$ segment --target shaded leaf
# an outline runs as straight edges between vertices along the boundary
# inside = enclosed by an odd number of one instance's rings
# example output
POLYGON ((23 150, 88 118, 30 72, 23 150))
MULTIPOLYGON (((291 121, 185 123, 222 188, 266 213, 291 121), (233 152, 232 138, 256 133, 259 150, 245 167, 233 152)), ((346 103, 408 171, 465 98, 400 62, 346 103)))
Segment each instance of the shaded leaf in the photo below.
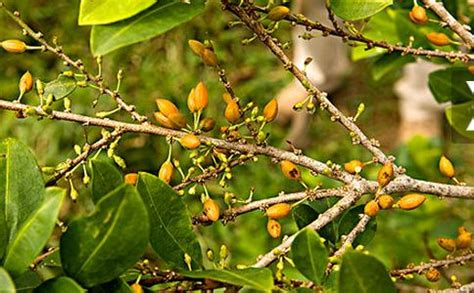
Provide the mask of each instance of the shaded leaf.
POLYGON ((67 77, 61 74, 58 78, 45 84, 44 87, 44 92, 43 97, 47 97, 51 94, 53 95, 55 100, 59 100, 71 94, 76 88, 76 81, 75 79, 71 77, 67 77))
MULTIPOLYGON (((360 205, 350 209, 350 210, 343 214, 338 224, 338 235, 346 235, 356 226, 360 219, 360 215, 364 215, 364 205, 360 205)), ((366 246, 374 238, 377 229, 377 225, 376 218, 372 217, 366 226, 366 229, 358 235, 351 245, 356 248, 358 244, 366 246)))
POLYGON ((5 293, 15 293, 16 291, 15 286, 11 278, 8 273, 4 268, 0 267, 0 292, 5 293))
POLYGON ((474 95, 471 92, 466 82, 467 81, 474 80, 474 76, 464 67, 451 67, 444 69, 438 70, 430 73, 428 84, 432 94, 439 103, 442 103, 451 101, 453 104, 457 104, 470 101, 474 99, 474 95))
POLYGON ((379 81, 388 74, 392 74, 398 70, 402 69, 404 65, 409 64, 407 63, 415 62, 415 58, 412 55, 402 56, 400 54, 392 53, 392 54, 381 56, 372 66, 372 71, 371 69, 372 76, 375 81, 379 81))
POLYGON ((252 288, 252 289, 268 291, 272 289, 273 285, 273 278, 271 270, 264 268, 248 268, 241 270, 216 270, 194 271, 188 271, 180 272, 181 275, 192 278, 205 278, 233 285, 252 288))
POLYGON ((345 20, 350 20, 352 21, 357 20, 364 19, 376 14, 388 6, 393 4, 393 0, 330 0, 330 6, 336 15, 345 20))
POLYGON ((377 292, 384 293, 397 292, 397 291, 383 264, 378 260, 375 257, 356 252, 347 252, 343 257, 339 274, 338 287, 338 292, 343 293, 358 293, 362 292, 379 293, 377 292))
POLYGON ((205 0, 193 0, 189 5, 180 0, 161 0, 157 3, 145 11, 129 19, 108 25, 96 26, 92 28, 90 44, 91 49, 94 55, 104 55, 117 49, 125 46, 144 41, 164 33, 173 28, 192 19, 203 11, 205 7, 205 0))
POLYGON ((107 195, 97 203, 96 208, 92 215, 80 218, 70 223, 67 231, 61 236, 60 247, 61 259, 65 272, 85 287, 89 287, 112 280, 124 272, 136 262, 142 255, 148 242, 149 226, 147 212, 142 200, 134 187, 124 184, 107 195))
MULTIPOLYGON (((320 213, 316 211, 314 207, 306 204, 302 204, 293 209, 293 216, 297 225, 300 230, 305 227, 315 220, 316 220, 320 213)), ((319 235, 332 243, 336 243, 338 238, 338 232, 337 221, 333 221, 329 223, 321 229, 319 231, 319 235)), ((315 202, 311 202, 312 206, 317 206, 317 208, 323 212, 332 205, 333 199, 324 199, 323 201, 316 204, 315 202)))
POLYGON ((445 109, 445 113, 451 127, 455 129, 457 133, 458 133, 465 137, 470 139, 474 139, 474 130, 468 130, 467 131, 468 127, 472 127, 474 116, 474 101, 469 102, 455 105, 454 105, 445 109))
POLYGON ((93 287, 88 290, 88 292, 93 293, 133 293, 133 292, 132 288, 121 278, 119 278, 93 287))
POLYGON ((66 193, 66 190, 56 187, 51 187, 46 190, 46 196, 44 201, 38 209, 32 213, 25 223, 21 226, 16 235, 9 243, 3 265, 13 276, 17 276, 26 271, 35 258, 42 250, 47 243, 54 229, 61 205, 66 193))
POLYGON ((296 267, 305 277, 319 285, 323 283, 326 268, 328 261, 328 252, 317 233, 311 229, 306 229, 301 232, 298 235, 295 239, 291 247, 294 262, 296 267))
POLYGON ((86 291, 72 279, 67 277, 58 277, 53 279, 49 279, 40 286, 32 291, 35 293, 65 293, 63 292, 72 293, 85 293, 86 291))
POLYGON ((30 215, 42 202, 44 195, 44 184, 41 173, 38 167, 34 157, 26 146, 16 140, 10 138, 3 140, 0 144, 0 259, 4 256, 8 242, 15 237, 17 230, 26 220, 30 215))
POLYGON ((128 18, 146 9, 155 3, 156 0, 99 0, 101 1, 93 0, 81 0, 78 23, 80 25, 92 25, 112 23, 124 19, 128 18))
POLYGON ((140 173, 137 188, 148 210, 151 225, 150 234, 150 241, 153 248, 158 255, 172 267, 177 268, 187 269, 184 259, 185 252, 191 257, 192 261, 192 266, 196 268, 200 267, 202 260, 202 256, 201 249, 193 230, 190 216, 183 201, 171 187, 156 176, 146 173, 140 173))
POLYGON ((92 200, 96 203, 104 196, 113 190, 123 182, 123 176, 121 172, 116 167, 108 157, 104 158, 99 157, 91 160, 89 164, 91 171, 91 180, 92 200))

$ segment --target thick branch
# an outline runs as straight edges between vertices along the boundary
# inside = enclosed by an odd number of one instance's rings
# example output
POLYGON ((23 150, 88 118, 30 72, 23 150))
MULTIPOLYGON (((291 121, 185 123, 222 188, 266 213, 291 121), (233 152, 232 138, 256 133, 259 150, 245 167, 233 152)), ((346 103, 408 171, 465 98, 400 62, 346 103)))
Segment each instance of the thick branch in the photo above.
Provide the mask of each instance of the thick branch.
POLYGON ((474 47, 474 36, 460 23, 450 14, 444 6, 442 2, 438 2, 435 0, 421 0, 427 8, 431 9, 434 12, 450 27, 452 31, 459 35, 466 45, 467 45, 471 48, 474 47))

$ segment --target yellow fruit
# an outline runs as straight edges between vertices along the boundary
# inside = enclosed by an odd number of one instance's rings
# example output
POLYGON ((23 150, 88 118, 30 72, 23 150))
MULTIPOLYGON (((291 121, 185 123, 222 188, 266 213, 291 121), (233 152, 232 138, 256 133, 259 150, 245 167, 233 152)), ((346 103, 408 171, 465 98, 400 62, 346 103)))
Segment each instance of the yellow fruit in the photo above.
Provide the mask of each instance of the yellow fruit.
POLYGON ((468 71, 472 74, 474 74, 474 65, 470 65, 469 67, 468 65, 468 71))
POLYGON ((378 198, 379 206, 383 209, 389 209, 393 206, 394 202, 394 200, 392 196, 388 195, 382 195, 378 198))
POLYGON ((411 193, 404 196, 397 202, 397 204, 401 209, 406 210, 411 210, 415 209, 423 204, 426 199, 425 195, 415 193, 411 193))
POLYGON ((220 215, 220 208, 216 201, 213 200, 209 198, 204 203, 204 213, 206 214, 207 218, 213 222, 215 222, 219 219, 220 215))
POLYGON ((449 252, 452 252, 456 250, 456 242, 454 239, 446 238, 438 238, 437 241, 438 245, 442 248, 449 252))
POLYGON ((232 96, 228 93, 227 92, 223 94, 223 99, 225 102, 227 104, 232 101, 233 101, 233 100, 232 96))
POLYGON ((356 174, 361 172, 364 166, 364 163, 358 160, 351 160, 351 161, 344 164, 344 167, 346 171, 352 174, 356 174))
POLYGON ((0 43, 0 44, 2 48, 6 51, 10 53, 22 53, 26 51, 26 44, 23 42, 19 40, 6 40, 0 43))
POLYGON ((284 6, 277 6, 270 10, 270 11, 268 14, 268 18, 273 21, 279 21, 283 19, 289 14, 290 10, 290 9, 284 6))
POLYGON ((281 233, 281 226, 276 220, 270 219, 269 220, 267 224, 267 230, 269 234, 272 238, 276 238, 280 237, 281 233))
POLYGON ((33 86, 33 78, 30 72, 28 70, 27 72, 23 74, 19 82, 19 89, 21 94, 27 93, 32 90, 33 86))
POLYGON ((393 169, 393 165, 391 162, 387 162, 389 163, 384 164, 378 173, 377 180, 380 187, 384 187, 386 185, 390 182, 392 178, 394 173, 393 169))
POLYGON ((276 99, 272 99, 271 101, 267 103, 263 110, 263 115, 266 122, 270 122, 274 120, 276 117, 278 113, 278 104, 276 99))
POLYGON ((132 292, 135 293, 142 293, 144 292, 143 288, 138 284, 136 283, 132 285, 131 284, 132 292))
POLYGON ((204 63, 208 66, 213 67, 217 66, 218 62, 217 57, 214 52, 207 48, 203 50, 201 57, 204 63))
POLYGON ((445 46, 450 44, 450 40, 448 36, 446 34, 442 33, 437 33, 433 32, 426 35, 427 39, 433 44, 437 46, 445 46))
POLYGON ((126 184, 135 185, 137 182, 138 178, 138 174, 136 173, 129 173, 124 176, 124 181, 126 184))
POLYGON ((169 115, 179 112, 179 111, 175 104, 170 101, 166 99, 156 99, 155 101, 158 107, 160 112, 162 113, 167 117, 169 117, 169 115))
POLYGON ((208 132, 212 130, 215 126, 216 123, 214 119, 210 118, 204 118, 200 123, 200 127, 204 132, 208 132))
POLYGON ((208 92, 207 88, 203 82, 199 82, 195 89, 194 96, 194 103, 197 110, 202 110, 207 106, 208 102, 208 92))
POLYGON ((154 115, 155 120, 162 126, 167 128, 171 128, 174 129, 175 127, 171 122, 163 113, 159 112, 155 112, 154 115))
POLYGON ((186 125, 186 120, 184 116, 179 112, 178 112, 168 115, 167 117, 175 129, 184 128, 186 125))
POLYGON ((293 163, 287 160, 283 160, 280 164, 281 170, 286 177, 293 180, 300 180, 301 176, 300 172, 296 165, 293 163))
POLYGON ((188 44, 190 48, 193 52, 195 54, 200 57, 202 57, 201 56, 203 52, 206 48, 205 48, 204 44, 199 41, 195 40, 190 40, 189 39, 188 44))
POLYGON ((472 234, 463 227, 459 227, 458 230, 458 236, 456 239, 456 247, 459 249, 464 249, 469 248, 471 247, 472 239, 472 234))
POLYGON ((189 109, 191 113, 197 112, 198 110, 195 103, 195 89, 193 88, 190 92, 188 96, 187 103, 188 109, 189 109))
POLYGON ((235 101, 231 100, 233 101, 228 102, 224 115, 226 119, 227 120, 231 123, 234 123, 239 119, 240 115, 240 109, 238 105, 235 101))
POLYGON ((433 268, 430 268, 425 274, 426 279, 431 282, 437 282, 440 278, 441 274, 440 273, 437 269, 433 268))
POLYGON ((180 140, 181 145, 186 148, 189 149, 196 149, 200 144, 201 143, 198 137, 193 134, 185 134, 180 140))
POLYGON ((379 211, 379 207, 376 201, 375 200, 371 200, 365 205, 364 209, 364 213, 369 216, 371 217, 375 217, 378 213, 379 211))
POLYGON ((286 203, 279 203, 269 207, 266 211, 267 218, 268 217, 272 219, 279 219, 288 216, 291 211, 291 205, 286 203))
POLYGON ((426 13, 426 11, 423 7, 416 5, 412 8, 412 9, 409 14, 410 19, 415 23, 418 24, 426 24, 428 21, 428 17, 426 13))
POLYGON ((169 161, 165 161, 160 168, 159 173, 159 178, 165 182, 169 184, 171 180, 173 173, 174 168, 171 162, 169 161))
POLYGON ((442 155, 439 162, 439 169, 442 175, 451 178, 455 176, 455 170, 453 165, 449 159, 446 156, 442 155))

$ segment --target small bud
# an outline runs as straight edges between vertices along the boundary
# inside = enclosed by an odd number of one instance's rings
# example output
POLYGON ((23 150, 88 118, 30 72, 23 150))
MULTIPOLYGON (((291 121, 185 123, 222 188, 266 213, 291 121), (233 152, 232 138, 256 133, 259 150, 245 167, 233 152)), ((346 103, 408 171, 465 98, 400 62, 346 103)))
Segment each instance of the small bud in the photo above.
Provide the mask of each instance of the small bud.
POLYGON ((63 102, 64 108, 66 112, 71 112, 72 108, 71 101, 70 99, 66 97, 67 98, 64 98, 63 102))
POLYGON ((364 208, 364 212, 367 216, 374 217, 378 214, 379 210, 379 207, 376 201, 372 200, 366 204, 364 208))
POLYGON ((364 166, 364 163, 358 160, 353 160, 344 164, 344 168, 348 173, 353 174, 357 174, 361 172, 364 166))
POLYGON ((22 53, 26 51, 26 44, 23 42, 19 40, 6 40, 0 43, 0 44, 2 48, 6 51, 10 53, 22 53))
POLYGON ((168 184, 170 183, 171 179, 173 174, 174 168, 171 162, 169 161, 165 161, 160 168, 159 173, 159 178, 168 184))
POLYGON ((220 259, 223 261, 227 258, 229 253, 228 254, 228 249, 226 245, 222 244, 224 245, 221 245, 219 255, 220 259))
POLYGON ((83 177, 83 184, 87 186, 90 182, 91 179, 89 175, 87 174, 86 173, 83 177))
POLYGON ((456 245, 457 249, 466 249, 471 247, 472 239, 472 234, 463 227, 459 227, 458 230, 458 235, 456 239, 456 245))
POLYGON ((193 113, 194 113, 198 111, 198 110, 195 103, 195 89, 193 88, 190 92, 187 99, 187 104, 188 108, 192 114, 193 113))
POLYGON ((216 201, 215 201, 210 198, 209 198, 204 202, 203 207, 205 215, 206 213, 207 218, 213 222, 215 222, 219 219, 220 215, 220 208, 216 201))
POLYGON ((378 198, 379 202, 379 206, 383 209, 389 209, 393 206, 394 202, 394 200, 392 196, 388 195, 384 194, 386 195, 382 195, 378 198))
POLYGON ((76 189, 71 179, 69 179, 70 191, 70 196, 73 202, 74 200, 74 203, 77 199, 79 195, 79 194, 76 189))
POLYGON ((268 18, 273 21, 279 21, 283 19, 288 15, 290 11, 289 8, 288 8, 284 6, 277 6, 270 10, 270 11, 268 14, 268 18))
POLYGON ((441 275, 439 271, 433 267, 427 270, 425 274, 426 279, 431 282, 437 282, 440 278, 441 275))
POLYGON ((229 101, 225 110, 224 117, 225 115, 226 120, 230 122, 231 123, 235 123, 240 117, 240 109, 238 105, 235 101, 231 100, 232 101, 229 101))
POLYGON ((450 44, 450 40, 448 36, 447 35, 443 33, 438 33, 434 32, 426 35, 427 39, 433 44, 437 46, 445 46, 450 44))
POLYGON ((278 113, 278 104, 276 99, 272 99, 271 101, 267 103, 263 110, 263 115, 265 119, 266 122, 270 122, 274 120, 276 117, 278 113))
POLYGON ((449 159, 446 156, 442 155, 439 162, 439 169, 442 175, 451 178, 455 176, 455 169, 453 165, 449 159))
POLYGON ((178 129, 183 128, 186 126, 186 121, 185 117, 180 113, 182 112, 177 112, 169 115, 167 117, 173 126, 174 129, 178 129))
POLYGON ((279 219, 288 216, 291 211, 291 205, 286 203, 279 203, 269 207, 266 211, 266 216, 272 219, 279 219))
POLYGON ((214 129, 216 123, 214 119, 210 118, 204 118, 204 119, 200 121, 200 127, 204 132, 208 132, 214 129))
POLYGON ((208 50, 207 48, 203 50, 201 57, 204 63, 208 66, 212 67, 216 67, 218 63, 217 57, 215 53, 209 49, 208 50))
POLYGON ((456 250, 456 242, 454 239, 446 238, 438 238, 437 241, 438 245, 442 248, 449 252, 452 252, 456 250))
POLYGON ((301 175, 299 170, 295 164, 287 160, 283 160, 280 164, 281 170, 286 177, 290 179, 295 180, 297 181, 301 179, 301 175))
POLYGON ((384 187, 385 186, 390 182, 392 178, 394 173, 393 169, 393 165, 391 162, 387 162, 389 163, 384 164, 378 173, 377 180, 380 187, 384 187))
POLYGON ((410 19, 415 23, 418 24, 426 24, 428 21, 428 17, 424 8, 418 5, 415 5, 412 9, 409 14, 410 19))
POLYGON ((194 98, 194 102, 195 106, 198 111, 201 111, 207 106, 208 102, 208 90, 204 83, 202 82, 203 81, 199 82, 195 89, 194 98))
POLYGON ((411 210, 415 209, 423 204, 426 199, 426 196, 419 194, 415 193, 411 193, 404 196, 397 202, 397 206, 402 209, 405 210, 411 210))
POLYGON ((33 77, 29 71, 27 71, 27 72, 23 74, 19 82, 19 86, 20 94, 22 95, 31 91, 33 87, 33 77))
POLYGON ((233 100, 232 96, 228 93, 227 92, 223 94, 223 99, 225 102, 227 104, 232 101, 233 101, 233 100))
POLYGON ((212 249, 208 249, 206 252, 206 257, 207 255, 208 260, 213 261, 214 259, 214 253, 212 249))
POLYGON ((281 233, 281 226, 276 220, 270 219, 269 220, 267 224, 267 230, 269 234, 272 238, 276 238, 280 237, 281 233))
POLYGON ((190 48, 194 54, 200 57, 202 56, 203 52, 206 48, 203 43, 199 42, 201 41, 194 40, 190 40, 189 39, 188 44, 190 48))
POLYGON ((175 104, 170 101, 166 99, 156 99, 155 101, 158 108, 160 112, 164 114, 167 118, 168 117, 172 114, 179 112, 179 111, 175 104))
POLYGON ((184 260, 190 271, 192 270, 192 259, 190 255, 186 253, 184 255, 184 260))
POLYGON ((154 115, 155 120, 162 126, 168 128, 174 129, 176 127, 171 122, 163 113, 159 112, 155 112, 154 115))
POLYGON ((116 155, 114 155, 112 156, 114 161, 117 165, 123 169, 127 168, 126 167, 126 164, 124 159, 116 155))
POLYGON ((36 88, 38 95, 43 95, 44 93, 44 88, 43 84, 40 80, 36 80, 36 88))
POLYGON ((200 146, 201 143, 198 137, 193 134, 185 134, 180 140, 181 145, 186 148, 191 150, 195 149, 200 146))

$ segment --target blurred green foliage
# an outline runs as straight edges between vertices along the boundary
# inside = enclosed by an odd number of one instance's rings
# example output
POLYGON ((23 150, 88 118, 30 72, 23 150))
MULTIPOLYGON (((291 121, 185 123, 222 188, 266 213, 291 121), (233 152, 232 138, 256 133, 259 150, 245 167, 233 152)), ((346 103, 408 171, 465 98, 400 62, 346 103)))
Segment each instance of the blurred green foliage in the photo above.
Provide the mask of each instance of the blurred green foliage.
MULTIPOLYGON (((224 125, 222 95, 224 91, 215 73, 203 65, 187 47, 187 39, 211 39, 238 95, 244 101, 254 101, 262 106, 291 80, 291 76, 285 72, 275 58, 257 41, 245 46, 240 43, 242 39, 251 36, 245 28, 237 27, 229 30, 228 23, 233 17, 221 11, 218 1, 210 1, 204 14, 162 36, 146 42, 121 49, 105 57, 103 70, 106 82, 114 88, 116 72, 123 67, 125 75, 121 90, 127 102, 136 105, 138 112, 147 114, 151 119, 156 107, 153 101, 157 98, 171 99, 181 108, 185 109, 187 93, 201 80, 205 81, 210 93, 210 104, 204 115, 218 118, 218 126, 224 125)), ((397 102, 391 88, 399 74, 395 73, 374 82, 368 69, 374 60, 368 59, 355 64, 343 87, 333 95, 334 102, 347 114, 355 113, 360 102, 366 103, 366 111, 357 122, 367 134, 380 140, 383 149, 397 157, 397 163, 407 168, 407 173, 416 178, 448 182, 437 172, 437 161, 441 153, 447 153, 457 168, 459 179, 472 184, 474 180, 474 145, 450 143, 450 135, 433 139, 416 137, 406 144, 399 144, 397 140, 398 113, 397 102)), ((446 254, 436 246, 435 238, 453 236, 457 227, 461 224, 474 231, 473 202, 430 197, 423 207, 414 211, 383 211, 377 219, 377 234, 367 248, 389 267, 402 267, 413 262, 427 261, 431 256, 442 257, 446 254)), ((81 59, 91 71, 98 71, 89 49, 89 27, 77 27, 78 1, 38 0, 34 1, 6 1, 6 5, 21 12, 22 17, 36 29, 42 31, 48 40, 55 36, 68 54, 81 59)), ((40 165, 54 165, 74 156, 73 145, 85 143, 83 128, 73 123, 30 119, 17 120, 12 113, 0 112, 0 138, 12 136, 26 143, 34 150, 40 165)), ((272 239, 265 233, 266 219, 261 212, 257 211, 238 218, 235 222, 224 225, 220 222, 198 229, 202 247, 217 250, 222 243, 228 245, 232 256, 232 263, 252 264, 257 256, 266 252, 281 241, 272 239)), ((255 189, 254 199, 276 196, 282 189, 289 192, 301 190, 300 186, 284 178, 276 165, 264 158, 234 169, 232 186, 224 189, 215 184, 210 187, 211 196, 223 202, 224 191, 232 192, 244 200, 249 196, 251 187, 255 189)), ((352 145, 349 135, 338 125, 332 123, 326 113, 319 111, 313 117, 309 136, 311 143, 303 152, 323 162, 329 160, 341 164, 352 159, 370 160, 371 156, 360 146, 352 145)), ((27 70, 43 81, 54 80, 65 67, 52 54, 36 52, 13 56, 0 51, 1 72, 0 77, 1 99, 13 100, 18 96, 17 84, 21 75, 27 70)), ((128 164, 127 171, 147 171, 155 174, 167 155, 167 146, 163 138, 131 134, 123 138, 118 151, 128 164)), ((115 103, 103 95, 94 111, 89 107, 97 95, 96 91, 80 89, 71 96, 74 112, 93 115, 95 111, 112 110, 115 103)), ((271 134, 270 143, 276 146, 286 147, 284 140, 289 125, 272 124, 266 127, 271 134)), ((0 14, 0 35, 4 38, 21 38, 21 32, 5 15, 0 14)), ((330 187, 334 182, 304 173, 305 180, 312 186, 321 183, 330 187)), ((202 208, 196 196, 185 195, 193 215, 199 213, 202 208)), ((288 235, 298 228, 291 217, 281 220, 283 232, 288 235)), ((183 166, 188 166, 187 154, 177 145, 173 151, 174 158, 179 158, 183 166)), ((290 40, 290 26, 282 25, 278 34, 284 40, 290 40)), ((87 128, 87 138, 90 143, 99 137, 99 130, 87 128)), ((474 276, 466 274, 468 268, 454 270, 465 281, 474 276)), ((377 168, 369 167, 362 174, 375 179, 377 168)), ((114 114, 113 119, 130 121, 125 113, 114 114)), ((38 103, 32 93, 24 100, 29 103, 38 103)), ((82 208, 74 207, 73 212, 85 212, 82 208)), ((81 187, 84 198, 90 192, 81 187)), ((420 278, 419 283, 427 282, 420 278)))

